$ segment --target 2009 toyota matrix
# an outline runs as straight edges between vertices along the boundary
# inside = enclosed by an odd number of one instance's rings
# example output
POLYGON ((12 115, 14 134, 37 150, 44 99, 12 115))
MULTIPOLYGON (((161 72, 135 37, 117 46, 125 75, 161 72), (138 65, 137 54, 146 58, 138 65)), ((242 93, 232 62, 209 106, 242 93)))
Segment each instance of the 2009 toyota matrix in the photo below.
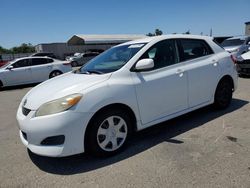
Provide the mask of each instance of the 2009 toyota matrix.
POLYGON ((90 61, 78 70, 57 77, 42 83, 29 91, 24 97, 18 109, 17 115, 20 131, 20 137, 24 145, 36 154, 55 157, 71 155, 88 151, 94 154, 104 156, 113 155, 122 149, 133 131, 138 131, 156 124, 205 106, 211 104, 218 108, 225 108, 230 104, 233 92, 237 86, 237 75, 234 63, 229 54, 216 44, 211 37, 186 35, 164 35, 166 36, 151 37, 126 43, 113 47, 90 61))

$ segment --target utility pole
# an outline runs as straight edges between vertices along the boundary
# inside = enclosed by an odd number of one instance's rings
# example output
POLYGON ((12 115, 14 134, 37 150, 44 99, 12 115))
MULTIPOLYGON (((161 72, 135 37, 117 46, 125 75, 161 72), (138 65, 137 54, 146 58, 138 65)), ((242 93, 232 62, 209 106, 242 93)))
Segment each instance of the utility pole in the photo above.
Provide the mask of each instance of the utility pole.
POLYGON ((213 33, 212 28, 210 30, 210 35, 212 38, 213 33))

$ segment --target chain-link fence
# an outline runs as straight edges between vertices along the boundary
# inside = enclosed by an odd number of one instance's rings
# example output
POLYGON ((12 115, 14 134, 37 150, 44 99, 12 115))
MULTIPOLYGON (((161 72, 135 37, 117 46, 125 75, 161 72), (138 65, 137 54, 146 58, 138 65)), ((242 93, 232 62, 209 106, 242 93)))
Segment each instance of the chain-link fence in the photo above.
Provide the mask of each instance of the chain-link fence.
POLYGON ((30 55, 34 53, 20 53, 18 54, 0 54, 0 61, 10 61, 15 59, 18 58, 30 56, 30 55))

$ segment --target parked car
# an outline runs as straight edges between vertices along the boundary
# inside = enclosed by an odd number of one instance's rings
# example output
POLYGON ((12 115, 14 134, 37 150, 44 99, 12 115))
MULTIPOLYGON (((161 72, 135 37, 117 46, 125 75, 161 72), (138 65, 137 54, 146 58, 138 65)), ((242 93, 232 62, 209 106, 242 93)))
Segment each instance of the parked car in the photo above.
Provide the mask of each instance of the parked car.
POLYGON ((6 64, 8 63, 8 61, 4 61, 0 60, 0 68, 6 64))
POLYGON ((243 54, 237 58, 237 70, 239 75, 241 76, 248 75, 249 77, 250 73, 250 51, 248 52, 247 52, 243 54))
POLYGON ((250 50, 250 36, 242 36, 238 37, 234 37, 224 40, 221 44, 222 47, 227 51, 231 53, 236 57, 244 53, 245 53, 250 50))
POLYGON ((71 61, 72 68, 73 67, 81 66, 86 63, 90 60, 101 53, 97 52, 86 52, 84 53, 76 53, 74 56, 70 57, 67 58, 68 61, 71 61))
POLYGON ((237 74, 235 65, 228 52, 217 45, 210 37, 189 35, 167 35, 147 38, 128 42, 111 48, 90 61, 79 69, 43 83, 30 90, 23 98, 17 112, 17 120, 19 125, 21 142, 33 152, 40 155, 57 157, 71 155, 88 151, 95 155, 106 156, 112 155, 123 149, 133 131, 138 131, 205 106, 212 104, 217 108, 223 109, 229 106, 232 98, 232 94, 237 86, 237 74))
POLYGON ((40 53, 35 53, 30 56, 33 57, 48 57, 55 58, 57 57, 53 54, 55 53, 43 52, 38 52, 40 53))
POLYGON ((72 69, 70 62, 62 61, 61 61, 47 57, 27 57, 23 58, 20 58, 10 62, 1 67, 0 68, 0 87, 10 86, 17 85, 34 83, 38 83, 54 77, 67 72, 71 71, 72 69))

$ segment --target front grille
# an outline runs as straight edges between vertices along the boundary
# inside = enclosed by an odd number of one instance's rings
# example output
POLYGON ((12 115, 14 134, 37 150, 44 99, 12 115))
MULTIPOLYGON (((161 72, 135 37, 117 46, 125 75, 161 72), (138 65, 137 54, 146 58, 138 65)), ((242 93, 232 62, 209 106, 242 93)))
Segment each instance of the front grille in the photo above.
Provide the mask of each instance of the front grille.
POLYGON ((30 112, 31 110, 24 107, 22 107, 22 111, 23 115, 27 116, 30 112))

